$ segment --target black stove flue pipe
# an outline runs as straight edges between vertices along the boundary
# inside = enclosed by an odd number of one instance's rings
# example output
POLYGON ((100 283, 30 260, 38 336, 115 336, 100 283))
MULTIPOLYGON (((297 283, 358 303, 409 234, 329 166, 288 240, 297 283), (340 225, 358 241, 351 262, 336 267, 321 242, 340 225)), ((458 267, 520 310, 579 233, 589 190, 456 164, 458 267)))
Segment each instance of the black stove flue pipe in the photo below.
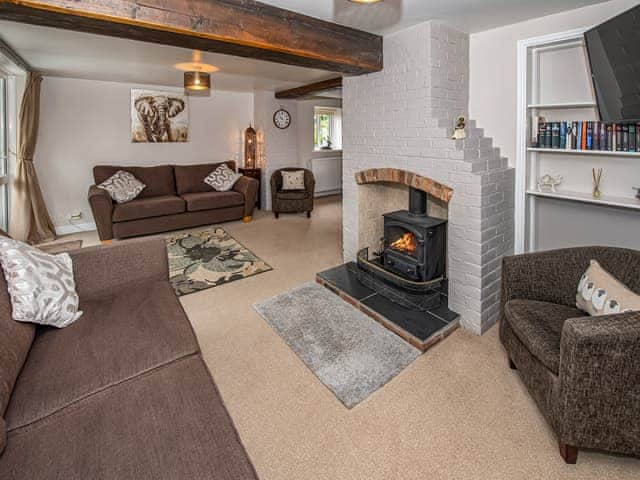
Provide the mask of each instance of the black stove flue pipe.
POLYGON ((413 187, 409 187, 409 214, 416 216, 426 216, 427 212, 427 193, 421 190, 417 189, 413 187))

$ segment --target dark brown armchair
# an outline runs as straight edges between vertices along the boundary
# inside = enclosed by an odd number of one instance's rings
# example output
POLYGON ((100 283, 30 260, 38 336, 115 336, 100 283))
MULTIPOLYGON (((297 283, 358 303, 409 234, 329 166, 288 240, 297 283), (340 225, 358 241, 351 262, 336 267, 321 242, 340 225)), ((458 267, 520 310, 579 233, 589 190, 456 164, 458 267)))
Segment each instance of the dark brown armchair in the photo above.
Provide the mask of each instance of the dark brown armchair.
POLYGON ((273 172, 270 180, 272 201, 272 209, 276 218, 278 218, 280 213, 295 213, 306 212, 309 219, 314 207, 315 180, 313 174, 310 170, 301 168, 282 168, 273 172), (283 181, 281 171, 298 171, 304 170, 304 178, 305 186, 304 190, 282 190, 283 181))
POLYGON ((577 286, 591 259, 597 260, 601 266, 636 293, 640 293, 640 251, 609 247, 581 247, 521 255, 504 258, 502 270, 502 316, 500 326, 500 338, 507 352, 511 368, 518 370, 523 382, 558 436, 561 454, 567 463, 576 463, 579 448, 595 449, 624 454, 640 455, 640 311, 600 316, 590 316, 576 308, 577 286))

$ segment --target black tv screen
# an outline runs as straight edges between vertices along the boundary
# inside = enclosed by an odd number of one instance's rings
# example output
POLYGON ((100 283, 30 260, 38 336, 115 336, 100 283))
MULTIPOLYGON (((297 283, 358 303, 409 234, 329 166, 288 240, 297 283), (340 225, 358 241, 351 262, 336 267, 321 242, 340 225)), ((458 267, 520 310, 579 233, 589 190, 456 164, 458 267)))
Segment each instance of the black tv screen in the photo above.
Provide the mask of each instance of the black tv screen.
POLYGON ((585 33, 585 39, 597 102, 601 120, 608 123, 629 122, 640 122, 640 4, 627 11, 590 30, 585 33))

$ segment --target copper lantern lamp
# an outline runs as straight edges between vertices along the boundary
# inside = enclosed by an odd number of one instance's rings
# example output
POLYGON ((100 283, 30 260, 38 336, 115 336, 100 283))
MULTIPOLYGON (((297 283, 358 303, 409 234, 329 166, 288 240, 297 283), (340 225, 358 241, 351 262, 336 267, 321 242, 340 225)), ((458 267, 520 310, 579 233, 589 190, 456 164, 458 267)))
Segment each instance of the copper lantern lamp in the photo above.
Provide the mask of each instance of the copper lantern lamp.
POLYGON ((257 142, 257 136, 256 131, 251 125, 245 130, 244 135, 244 168, 256 168, 257 142))

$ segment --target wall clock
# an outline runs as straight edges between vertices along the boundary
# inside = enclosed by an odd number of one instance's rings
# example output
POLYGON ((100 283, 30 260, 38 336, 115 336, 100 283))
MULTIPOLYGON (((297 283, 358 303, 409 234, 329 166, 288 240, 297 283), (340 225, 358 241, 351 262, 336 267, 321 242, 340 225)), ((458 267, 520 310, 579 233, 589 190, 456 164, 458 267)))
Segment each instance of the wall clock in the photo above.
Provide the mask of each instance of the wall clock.
POLYGON ((281 108, 275 112, 273 117, 273 121, 275 126, 280 129, 285 129, 289 127, 291 123, 291 116, 288 111, 281 108))

